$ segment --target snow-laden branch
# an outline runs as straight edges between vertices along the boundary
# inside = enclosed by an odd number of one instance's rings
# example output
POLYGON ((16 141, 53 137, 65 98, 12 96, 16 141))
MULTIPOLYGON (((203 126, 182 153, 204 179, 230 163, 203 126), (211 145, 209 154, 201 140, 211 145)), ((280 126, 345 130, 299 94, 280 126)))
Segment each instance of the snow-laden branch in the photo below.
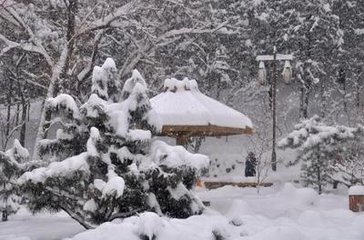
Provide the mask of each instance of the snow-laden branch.
POLYGON ((165 33, 159 37, 157 42, 160 42, 167 38, 174 37, 181 35, 192 34, 196 34, 213 33, 217 31, 226 25, 228 23, 227 21, 220 24, 216 27, 211 29, 212 28, 184 28, 176 29, 169 31, 165 33))
POLYGON ((2 34, 0 34, 0 41, 5 42, 3 43, 7 46, 0 50, 0 56, 2 56, 11 50, 15 48, 17 48, 21 49, 25 51, 37 53, 41 54, 46 60, 49 65, 52 66, 53 66, 53 61, 44 49, 34 45, 35 44, 27 43, 19 43, 12 41, 7 38, 2 34))
MULTIPOLYGON (((28 78, 23 78, 24 81, 35 86, 44 89, 42 90, 47 90, 47 87, 37 82, 33 81, 28 78)), ((42 75, 38 76, 27 71, 22 69, 21 71, 26 75, 31 78, 35 79, 39 79, 45 75, 42 75)))
POLYGON ((135 0, 137 1, 132 1, 118 8, 113 12, 106 16, 101 19, 96 20, 88 24, 89 25, 85 28, 80 29, 80 31, 76 33, 73 39, 78 37, 82 35, 93 31, 110 27, 113 22, 122 17, 125 16, 131 12, 135 9, 135 7, 140 5, 140 0, 135 0))
POLYGON ((29 40, 34 44, 28 43, 22 44, 14 42, 7 39, 3 35, 1 38, 8 46, 12 46, 12 48, 16 47, 20 47, 22 49, 26 51, 36 52, 41 54, 46 60, 48 64, 52 67, 54 64, 52 59, 35 35, 31 28, 27 25, 19 15, 15 9, 11 7, 7 7, 9 8, 3 8, 3 10, 11 16, 28 34, 29 36, 29 40))

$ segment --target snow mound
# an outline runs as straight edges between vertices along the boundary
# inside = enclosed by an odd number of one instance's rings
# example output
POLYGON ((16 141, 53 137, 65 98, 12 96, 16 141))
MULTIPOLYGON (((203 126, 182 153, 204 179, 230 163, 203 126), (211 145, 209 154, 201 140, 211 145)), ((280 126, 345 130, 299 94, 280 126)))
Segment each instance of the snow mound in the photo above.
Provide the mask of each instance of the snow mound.
POLYGON ((248 215, 253 214, 251 207, 246 201, 238 199, 232 201, 231 206, 226 215, 232 217, 232 219, 238 219, 238 216, 244 215, 248 215))
POLYGON ((231 239, 238 239, 238 232, 233 229, 229 229, 229 224, 226 218, 217 216, 206 215, 198 216, 194 216, 187 219, 170 219, 163 217, 159 217, 156 213, 146 212, 140 215, 128 218, 119 223, 105 223, 93 230, 89 230, 79 234, 72 238, 72 240, 87 240, 91 239, 96 240, 120 240, 122 235, 122 239, 133 240, 147 239, 150 240, 156 239, 163 240, 167 240, 171 239, 176 240, 209 240, 214 239, 213 236, 217 236, 232 237, 231 239))
POLYGON ((319 196, 317 192, 314 190, 310 188, 298 188, 294 187, 292 183, 286 183, 278 194, 279 194, 284 197, 288 200, 292 202, 298 203, 298 204, 306 206, 314 205, 317 201, 319 196))
POLYGON ((139 236, 144 236, 148 238, 146 239, 154 239, 158 236, 161 231, 163 227, 163 222, 161 218, 155 213, 151 212, 145 212, 140 215, 139 218, 138 230, 137 231, 139 236))
POLYGON ((0 240, 31 240, 31 238, 27 237, 17 237, 13 235, 7 235, 3 236, 0 236, 0 240))
POLYGON ((294 240, 303 240, 307 239, 297 228, 293 227, 287 227, 281 226, 279 227, 270 227, 260 233, 257 234, 253 237, 247 239, 256 240, 294 240))
MULTIPOLYGON (((347 208, 347 196, 337 195, 319 195, 319 204, 311 206, 302 206, 297 202, 293 204, 290 196, 297 198, 300 193, 306 196, 306 192, 296 188, 291 184, 286 184, 282 189, 268 188, 261 189, 259 195, 254 188, 246 188, 226 187, 204 192, 208 194, 213 207, 216 200, 223 200, 225 207, 231 206, 231 212, 236 211, 236 217, 232 219, 221 214, 218 208, 214 210, 206 209, 202 215, 194 216, 184 219, 175 219, 160 217, 156 214, 148 212, 121 220, 103 224, 95 229, 86 231, 74 236, 71 240, 118 240, 122 239, 133 240, 149 239, 162 240, 210 240, 214 239, 237 240, 310 240, 327 239, 360 240, 364 239, 364 215, 351 212, 347 208), (231 205, 228 200, 232 198, 235 199, 231 205), (282 213, 273 216, 272 212, 282 213), (294 211, 298 214, 292 215, 294 211)), ((21 227, 33 221, 20 221, 21 227)), ((50 233, 55 229, 45 228, 50 233)), ((49 223, 48 218, 41 224, 49 223)), ((55 222, 54 226, 58 226, 60 222, 55 222)), ((0 237, 1 231, 5 228, 0 228, 0 237)), ((10 237, 4 239, 14 239, 10 237)))

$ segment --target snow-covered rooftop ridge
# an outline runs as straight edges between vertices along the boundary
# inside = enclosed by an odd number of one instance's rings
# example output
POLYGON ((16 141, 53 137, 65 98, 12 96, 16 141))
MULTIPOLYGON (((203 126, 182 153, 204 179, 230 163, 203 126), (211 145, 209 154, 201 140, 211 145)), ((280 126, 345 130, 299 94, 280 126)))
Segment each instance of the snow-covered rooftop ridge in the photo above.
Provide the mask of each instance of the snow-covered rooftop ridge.
POLYGON ((243 114, 223 104, 216 100, 205 95, 198 90, 197 81, 186 78, 181 81, 173 78, 166 80, 164 86, 165 91, 150 99, 151 103, 153 109, 159 117, 162 125, 206 126, 210 125, 214 125, 222 127, 240 128, 245 129, 246 127, 253 128, 253 124, 249 118, 243 114))
POLYGON ((166 79, 164 83, 164 90, 167 91, 177 92, 178 91, 198 90, 198 85, 196 81, 197 80, 190 80, 187 78, 185 78, 181 81, 177 79, 173 78, 169 79, 166 79))
POLYGON ((349 188, 349 195, 364 195, 364 186, 360 185, 356 185, 349 188))

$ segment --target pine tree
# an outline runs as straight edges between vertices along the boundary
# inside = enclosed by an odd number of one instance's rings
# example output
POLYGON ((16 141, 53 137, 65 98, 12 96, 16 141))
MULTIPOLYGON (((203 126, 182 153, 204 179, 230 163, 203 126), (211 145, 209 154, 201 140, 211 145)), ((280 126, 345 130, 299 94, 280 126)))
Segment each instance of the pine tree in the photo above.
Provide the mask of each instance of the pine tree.
POLYGON ((13 214, 17 212, 22 198, 19 191, 18 186, 16 181, 26 168, 28 163, 29 157, 29 153, 27 149, 23 148, 16 138, 12 148, 5 152, 0 152, 0 210, 2 213, 2 221, 8 221, 8 215, 13 214))
POLYGON ((297 155, 295 161, 291 164, 301 163, 301 177, 305 186, 312 186, 318 190, 320 194, 327 184, 335 181, 333 168, 339 159, 338 158, 344 157, 343 161, 349 161, 347 158, 345 145, 349 143, 353 140, 357 140, 364 134, 364 127, 360 125, 354 128, 339 125, 335 126, 329 126, 324 124, 316 114, 315 116, 310 119, 301 121, 300 123, 295 126, 295 130, 290 133, 279 142, 279 148, 286 149, 288 148, 297 150, 297 155))
MULTIPOLYGON (((30 200, 29 207, 34 211, 49 209, 54 211, 63 210, 80 223, 87 228, 118 218, 124 218, 143 211, 150 210, 173 217, 187 217, 193 214, 201 213, 203 206, 201 202, 191 191, 195 181, 201 169, 207 166, 208 160, 206 156, 190 154, 182 147, 172 147, 160 141, 152 140, 153 135, 159 128, 158 121, 148 99, 146 82, 138 71, 134 70, 131 78, 126 81, 121 92, 112 93, 114 97, 110 98, 109 83, 116 83, 115 78, 104 70, 105 63, 103 67, 95 67, 93 74, 93 80, 92 93, 87 102, 78 108, 72 97, 64 95, 49 99, 48 104, 54 111, 55 119, 59 119, 59 115, 63 116, 62 126, 54 140, 45 140, 40 144, 43 148, 52 151, 44 151, 53 162, 46 168, 40 168, 26 173, 19 179, 30 200)), ((109 58, 107 66, 115 66, 109 58)))

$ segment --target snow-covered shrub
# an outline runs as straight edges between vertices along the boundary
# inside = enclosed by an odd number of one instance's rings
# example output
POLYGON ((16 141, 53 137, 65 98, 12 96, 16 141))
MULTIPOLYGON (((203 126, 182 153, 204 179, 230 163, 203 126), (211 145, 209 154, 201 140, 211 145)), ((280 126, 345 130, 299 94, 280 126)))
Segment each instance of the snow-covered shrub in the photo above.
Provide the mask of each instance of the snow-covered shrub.
MULTIPOLYGON (((310 119, 302 121, 295 126, 295 130, 290 133, 278 143, 279 147, 283 149, 289 148, 298 150, 296 160, 291 164, 301 163, 301 177, 305 186, 311 185, 321 193, 324 187, 329 183, 336 181, 343 181, 343 172, 350 171, 347 167, 354 162, 351 160, 356 153, 353 150, 349 155, 348 147, 355 141, 363 147, 363 141, 359 141, 364 135, 364 127, 360 125, 356 127, 350 127, 338 125, 336 126, 330 126, 323 124, 318 116, 315 116, 310 119)), ((357 168, 363 160, 356 157, 357 163, 355 164, 357 168)))
POLYGON ((16 213, 19 208, 19 205, 22 199, 17 185, 16 181, 21 174, 30 166, 28 162, 29 158, 29 154, 27 149, 23 148, 17 139, 14 140, 13 147, 5 152, 0 152, 0 210, 2 213, 2 220, 6 222, 8 215, 16 213))
POLYGON ((74 100, 69 95, 61 95, 48 101, 55 111, 53 121, 62 122, 55 140, 42 140, 41 147, 45 148, 43 157, 51 162, 47 167, 39 168, 24 174, 19 180, 30 199, 29 206, 34 212, 44 209, 57 210, 63 210, 87 228, 118 218, 124 218, 145 211, 153 211, 160 215, 165 215, 173 217, 187 217, 193 214, 201 213, 203 206, 201 202, 191 191, 200 171, 208 166, 208 158, 202 155, 190 153, 181 147, 172 147, 160 141, 152 141, 153 135, 160 127, 150 104, 147 94, 147 86, 142 76, 135 69, 131 77, 126 81, 120 94, 114 93, 112 99, 108 90, 110 79, 114 75, 104 70, 104 66, 114 66, 109 58, 102 68, 96 66, 94 71, 92 93, 88 100, 82 106, 77 107, 74 100))

